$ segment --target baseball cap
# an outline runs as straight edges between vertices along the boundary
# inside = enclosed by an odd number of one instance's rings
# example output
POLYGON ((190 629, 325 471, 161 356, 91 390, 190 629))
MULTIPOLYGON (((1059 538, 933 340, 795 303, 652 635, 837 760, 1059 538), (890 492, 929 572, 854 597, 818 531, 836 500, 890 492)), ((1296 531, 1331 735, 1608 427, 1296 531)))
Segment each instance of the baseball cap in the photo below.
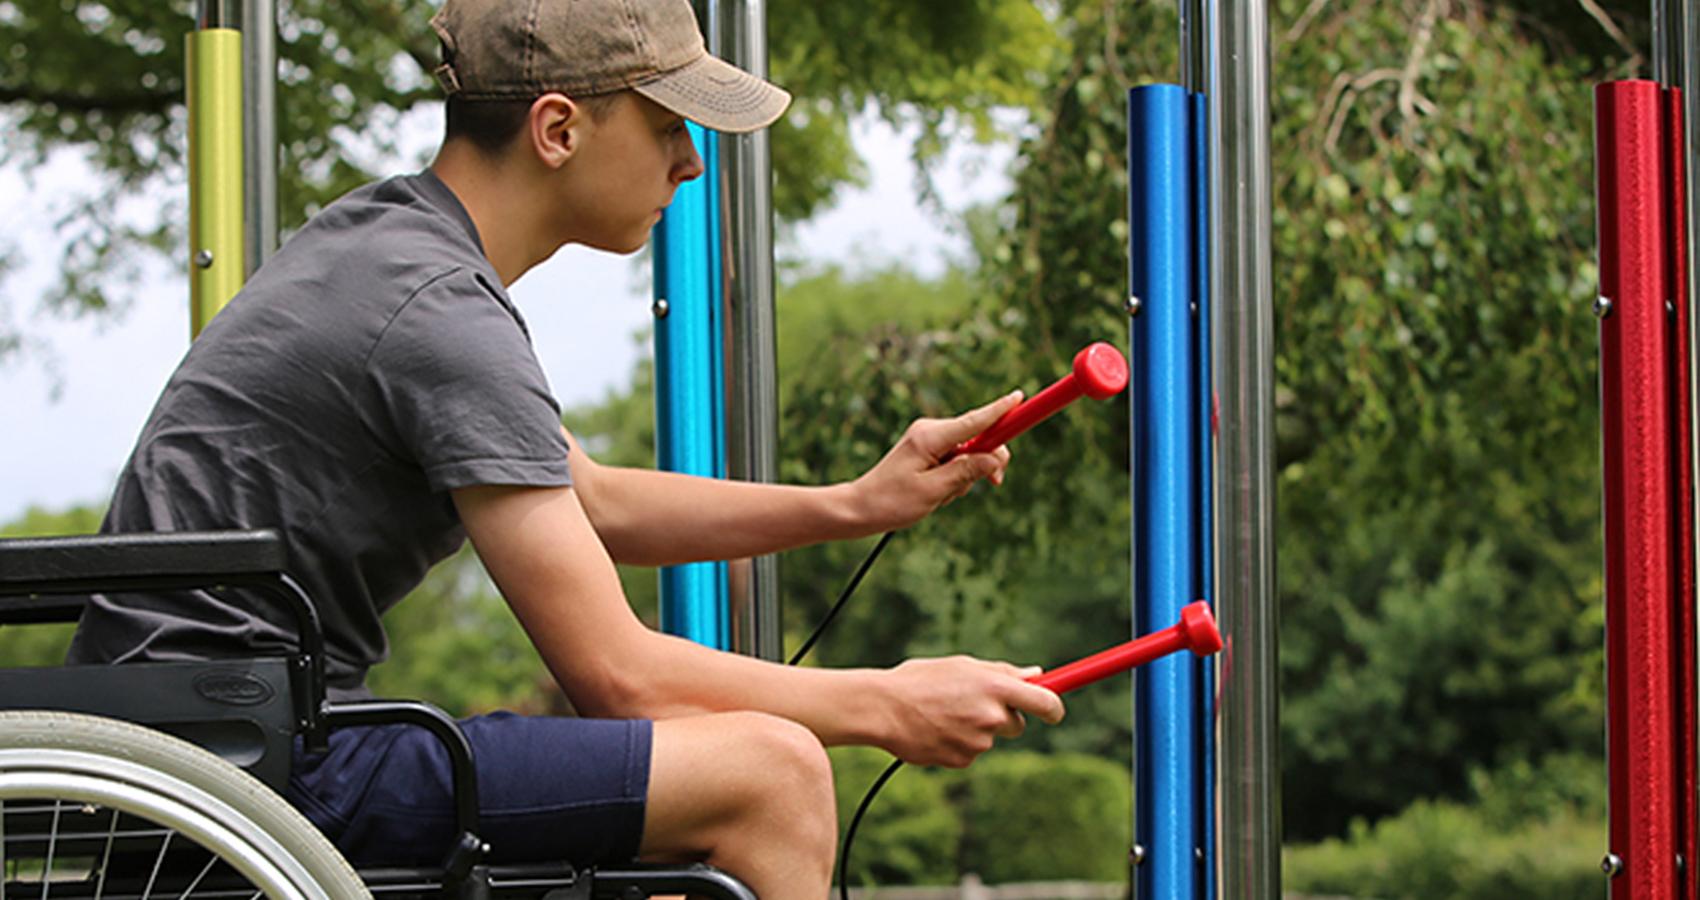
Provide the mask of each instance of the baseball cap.
POLYGON ((555 91, 571 97, 587 97, 629 89, 690 120, 722 132, 749 132, 768 126, 781 116, 792 98, 785 90, 708 54, 689 0, 447 0, 430 22, 442 43, 443 63, 435 72, 447 94, 469 100, 530 99, 555 91))

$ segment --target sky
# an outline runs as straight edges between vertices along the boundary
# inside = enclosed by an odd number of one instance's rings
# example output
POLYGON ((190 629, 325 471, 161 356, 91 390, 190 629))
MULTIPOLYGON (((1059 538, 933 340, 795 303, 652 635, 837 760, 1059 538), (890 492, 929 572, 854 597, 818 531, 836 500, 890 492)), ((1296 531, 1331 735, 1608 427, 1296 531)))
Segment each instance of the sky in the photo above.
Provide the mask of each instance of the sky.
MULTIPOLYGON (((188 345, 187 278, 162 259, 152 262, 135 282, 128 312, 114 319, 65 319, 36 311, 36 298, 53 282, 64 247, 53 226, 62 195, 97 176, 73 154, 61 153, 27 179, 14 167, 0 167, 0 195, 9 213, 0 233, 21 249, 19 264, 2 282, 13 323, 44 344, 47 350, 0 366, 0 523, 16 520, 30 506, 53 510, 103 502, 156 397, 188 345)), ((596 401, 627 383, 635 364, 651 352, 644 334, 650 319, 648 258, 622 257, 570 246, 514 284, 509 291, 527 319, 540 360, 563 408, 596 401)), ((859 267, 898 261, 923 274, 938 274, 949 257, 965 253, 966 243, 945 218, 921 209, 916 201, 908 137, 869 114, 854 122, 853 139, 869 165, 868 186, 843 192, 831 208, 794 230, 779 250, 782 257, 859 267)), ((947 209, 957 211, 1006 193, 1013 145, 956 148, 939 168, 937 181, 947 209)), ((405 146, 393 170, 402 171, 427 148, 429 130, 421 128, 415 146, 405 146)))

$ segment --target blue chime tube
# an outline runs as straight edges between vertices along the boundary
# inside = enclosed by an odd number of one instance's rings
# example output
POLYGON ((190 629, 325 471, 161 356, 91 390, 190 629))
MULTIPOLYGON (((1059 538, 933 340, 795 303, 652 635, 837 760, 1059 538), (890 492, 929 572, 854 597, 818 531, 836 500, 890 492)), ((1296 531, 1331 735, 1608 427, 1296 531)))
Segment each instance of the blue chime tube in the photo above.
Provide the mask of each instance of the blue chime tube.
MULTIPOLYGON (((681 185, 654 233, 655 388, 657 465, 664 470, 709 477, 725 477, 723 359, 720 321, 720 238, 717 220, 717 141, 714 135, 691 123, 689 129, 707 168, 704 176, 681 185)), ((725 563, 707 562, 665 567, 660 572, 660 624, 664 631, 718 649, 730 649, 730 636, 725 563)))
MULTIPOLYGON (((1184 89, 1175 85, 1148 85, 1129 92, 1131 353, 1134 633, 1146 634, 1178 618, 1182 607, 1198 595, 1196 463, 1194 269, 1192 102, 1184 89)), ((1152 663, 1134 673, 1135 739, 1135 837, 1142 854, 1136 873, 1141 900, 1191 900, 1198 895, 1202 873, 1200 747, 1201 724, 1196 720, 1200 670, 1193 659, 1175 655, 1152 663)))

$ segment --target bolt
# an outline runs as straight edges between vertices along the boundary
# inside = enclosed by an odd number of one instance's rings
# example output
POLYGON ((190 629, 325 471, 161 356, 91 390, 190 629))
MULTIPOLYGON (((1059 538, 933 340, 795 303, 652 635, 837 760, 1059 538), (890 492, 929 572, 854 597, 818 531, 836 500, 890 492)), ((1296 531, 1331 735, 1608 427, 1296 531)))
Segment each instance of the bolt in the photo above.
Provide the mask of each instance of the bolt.
POLYGON ((657 298, 652 305, 652 314, 656 319, 665 318, 669 312, 669 306, 668 301, 662 298, 657 298))
POLYGON ((213 253, 209 250, 204 249, 197 252, 194 257, 193 261, 196 266, 203 269, 210 268, 213 263, 214 259, 213 253))
POLYGON ((1145 849, 1142 844, 1135 843, 1130 849, 1130 858, 1133 865, 1136 866, 1142 865, 1145 859, 1146 853, 1145 849))
POLYGON ((1593 309, 1596 316, 1601 319, 1608 317, 1612 310, 1613 304, 1609 299, 1603 296, 1599 296, 1594 303, 1593 309))
POLYGON ((1141 298, 1136 295, 1130 295, 1125 308, 1130 317, 1139 315, 1142 309, 1143 305, 1141 298))
POLYGON ((1623 859, 1614 853, 1607 853, 1599 865, 1602 871, 1609 878, 1614 878, 1622 872, 1623 868, 1623 859))
POLYGON ((1190 314, 1194 317, 1198 316, 1199 310, 1198 304, 1195 302, 1189 302, 1189 308, 1190 314))

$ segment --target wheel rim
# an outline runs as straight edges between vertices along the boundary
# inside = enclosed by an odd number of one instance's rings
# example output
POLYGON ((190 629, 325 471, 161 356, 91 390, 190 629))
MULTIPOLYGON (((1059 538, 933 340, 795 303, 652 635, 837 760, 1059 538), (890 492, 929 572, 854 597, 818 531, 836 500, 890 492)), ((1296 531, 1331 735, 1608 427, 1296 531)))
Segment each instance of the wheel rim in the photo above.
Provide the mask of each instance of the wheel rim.
MULTIPOLYGON (((256 889, 255 897, 263 895, 278 900, 331 900, 304 867, 253 821, 216 796, 173 775, 113 757, 73 750, 28 748, 0 750, 0 829, 5 827, 6 802, 26 800, 49 800, 57 802, 51 817, 50 847, 41 875, 41 898, 51 898, 55 883, 51 863, 62 807, 81 814, 83 805, 102 807, 146 819, 165 828, 158 859, 163 860, 175 836, 190 839, 242 874, 256 889)), ((16 868, 5 856, 4 834, 0 834, 0 892, 8 872, 16 868)), ((152 893, 155 881, 151 875, 141 896, 165 898, 170 895, 152 893)), ((191 897, 201 881, 199 876, 176 896, 191 897)), ((21 900, 14 891, 0 900, 21 900)))

